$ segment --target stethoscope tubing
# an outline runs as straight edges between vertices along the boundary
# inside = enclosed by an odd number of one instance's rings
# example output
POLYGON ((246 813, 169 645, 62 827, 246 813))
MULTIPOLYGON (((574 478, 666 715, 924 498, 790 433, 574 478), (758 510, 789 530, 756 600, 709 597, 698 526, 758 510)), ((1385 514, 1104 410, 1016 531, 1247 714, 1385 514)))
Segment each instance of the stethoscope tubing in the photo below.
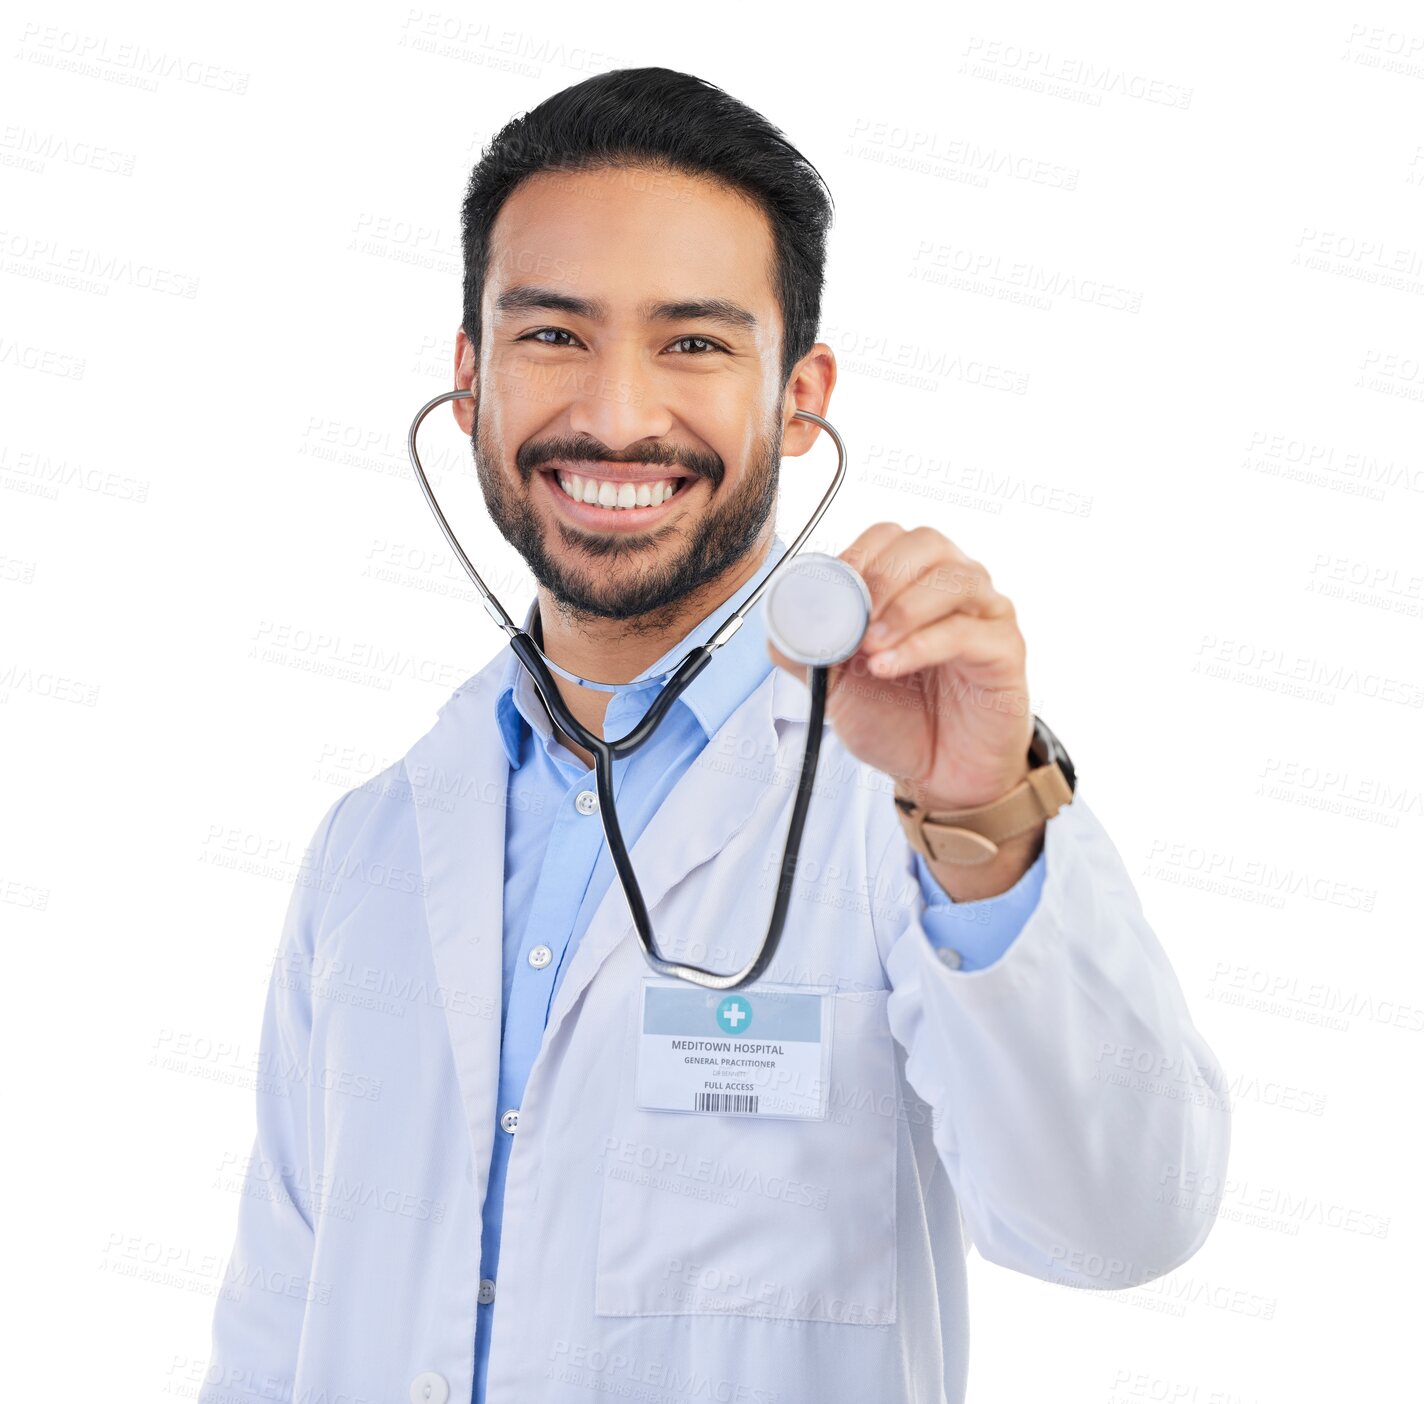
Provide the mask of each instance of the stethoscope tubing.
POLYGON ((822 417, 809 411, 795 410, 795 416, 813 421, 828 432, 839 453, 835 477, 805 527, 758 585, 704 645, 695 646, 670 675, 644 716, 624 736, 611 741, 589 730, 569 709, 554 678, 554 672, 582 686, 612 691, 653 681, 644 677, 633 683, 613 684, 584 679, 553 663, 527 631, 516 626, 469 559, 444 514, 420 463, 416 443, 419 427, 430 411, 443 402, 472 397, 470 390, 455 390, 434 397, 419 410, 409 430, 408 449, 415 474, 430 508, 456 556, 481 595, 486 610, 507 635, 511 649, 528 672, 552 723, 593 754, 598 807, 609 853, 625 896, 645 960, 657 973, 716 990, 733 989, 755 980, 769 966, 779 944, 789 904, 821 746, 829 671, 826 667, 811 667, 809 683, 811 697, 806 742, 768 931, 758 952, 738 971, 720 972, 686 962, 669 960, 662 955, 617 817, 613 770, 614 761, 633 754, 650 739, 674 702, 710 662, 714 652, 731 638, 779 570, 794 558, 826 510, 845 477, 846 453, 840 434, 822 417))

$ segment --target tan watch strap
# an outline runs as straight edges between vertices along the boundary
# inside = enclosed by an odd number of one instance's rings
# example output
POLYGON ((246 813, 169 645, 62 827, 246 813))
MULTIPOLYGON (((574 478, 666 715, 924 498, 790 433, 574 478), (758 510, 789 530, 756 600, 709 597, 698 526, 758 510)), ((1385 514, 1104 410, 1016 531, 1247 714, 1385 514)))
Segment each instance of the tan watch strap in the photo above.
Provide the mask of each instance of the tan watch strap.
POLYGON ((1050 818, 1073 799, 1073 791, 1056 761, 1032 769, 1022 782, 999 799, 980 807, 950 812, 926 813, 912 800, 908 784, 898 780, 895 790, 896 808, 911 845, 927 859, 950 864, 971 865, 987 862, 998 854, 999 843, 1035 828, 1040 821, 1050 818))

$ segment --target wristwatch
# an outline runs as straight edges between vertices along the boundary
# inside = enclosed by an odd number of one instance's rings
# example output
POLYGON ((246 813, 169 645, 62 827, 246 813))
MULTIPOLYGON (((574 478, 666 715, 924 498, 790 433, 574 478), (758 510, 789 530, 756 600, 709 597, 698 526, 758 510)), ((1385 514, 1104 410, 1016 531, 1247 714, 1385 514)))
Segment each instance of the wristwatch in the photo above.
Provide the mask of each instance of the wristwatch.
POLYGON ((915 804, 906 780, 897 780, 894 803, 911 845, 928 860, 957 865, 972 865, 987 862, 998 854, 1000 843, 1035 827, 1041 821, 1052 817, 1072 799, 1076 786, 1076 771, 1066 750, 1044 721, 1034 714, 1034 731, 1028 753, 1031 771, 1014 789, 990 804, 964 810, 928 813, 915 804))

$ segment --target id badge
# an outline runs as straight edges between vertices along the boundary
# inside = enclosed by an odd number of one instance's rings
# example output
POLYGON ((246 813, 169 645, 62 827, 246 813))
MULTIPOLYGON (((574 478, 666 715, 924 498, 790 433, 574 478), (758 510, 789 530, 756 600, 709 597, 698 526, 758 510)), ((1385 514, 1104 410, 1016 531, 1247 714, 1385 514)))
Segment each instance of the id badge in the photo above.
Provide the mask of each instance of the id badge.
POLYGON ((833 1006, 830 990, 755 983, 740 989, 717 991, 655 976, 643 980, 638 1038, 635 1105, 643 1110, 820 1120, 827 1116, 833 1006))

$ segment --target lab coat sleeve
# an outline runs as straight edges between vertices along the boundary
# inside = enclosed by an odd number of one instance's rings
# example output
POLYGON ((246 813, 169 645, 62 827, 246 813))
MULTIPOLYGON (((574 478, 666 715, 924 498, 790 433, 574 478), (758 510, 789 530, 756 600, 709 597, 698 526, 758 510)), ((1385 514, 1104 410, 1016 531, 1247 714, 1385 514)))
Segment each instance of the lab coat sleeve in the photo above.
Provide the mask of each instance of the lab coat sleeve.
POLYGON ((308 1141, 309 1040, 311 1027, 311 975, 316 932, 325 903, 331 828, 347 794, 328 810, 306 850, 290 898, 268 986, 260 1036, 255 1138, 239 1204, 236 1237, 213 1314, 211 1355, 197 1404, 232 1404, 237 1400, 291 1398, 302 1331, 314 1248, 314 1184, 308 1141))
POLYGON ((1213 1219, 1183 1185, 1221 1183, 1229 1149, 1229 1103, 1221 1067, 1190 1017, 1174 971, 1146 919, 1121 857, 1083 798, 1081 785, 1074 799, 1046 824, 1043 891, 1020 932, 999 958, 979 970, 950 969, 928 939, 909 845, 888 804, 877 891, 909 893, 910 901, 877 903, 877 935, 890 989, 886 1010, 893 1035, 906 1051, 905 1078, 931 1107, 934 1144, 955 1189, 969 1236, 984 1258, 1035 1277, 1084 1287, 1123 1288, 1160 1276, 1187 1260, 1206 1241, 1213 1219))
POLYGON ((1021 930, 1038 902, 1046 870, 1046 855, 1042 850, 1018 881, 1002 894, 958 903, 944 890, 921 855, 912 849, 912 859, 925 905, 921 920, 927 936, 943 957, 959 962, 950 966, 967 972, 983 968, 1002 956, 1021 930))

